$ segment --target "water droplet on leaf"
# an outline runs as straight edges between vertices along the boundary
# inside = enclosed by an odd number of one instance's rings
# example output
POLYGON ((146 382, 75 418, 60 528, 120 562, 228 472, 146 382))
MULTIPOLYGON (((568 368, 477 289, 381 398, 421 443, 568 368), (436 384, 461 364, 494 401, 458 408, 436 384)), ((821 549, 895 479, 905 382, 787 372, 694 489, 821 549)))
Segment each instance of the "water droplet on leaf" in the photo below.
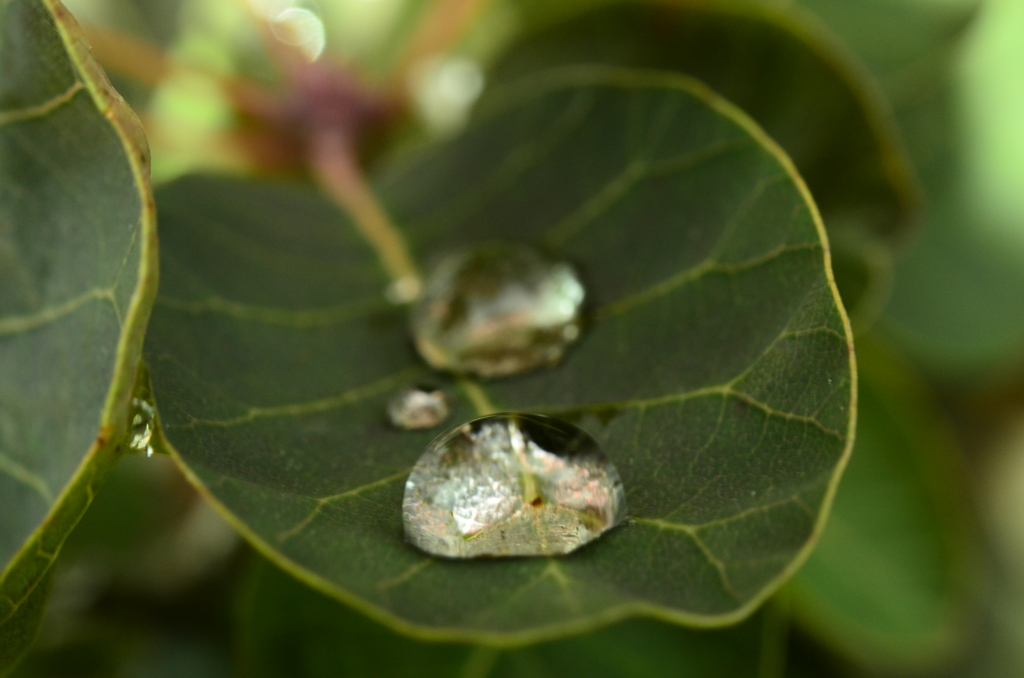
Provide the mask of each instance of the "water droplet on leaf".
POLYGON ((457 427, 434 439, 415 466, 406 484, 403 506, 404 531, 409 542, 430 554, 451 557, 555 555, 569 553, 626 519, 625 493, 617 470, 593 438, 572 424, 540 415, 505 413, 480 418, 457 427))
POLYGON ((435 368, 490 377, 509 375, 556 363, 569 345, 579 337, 580 310, 586 293, 574 269, 567 263, 550 261, 531 248, 516 245, 493 244, 452 254, 443 259, 430 274, 423 292, 413 309, 413 333, 419 353, 435 368))
POLYGON ((155 410, 153 404, 139 398, 132 398, 133 415, 131 422, 131 436, 129 444, 132 449, 138 452, 146 452, 148 458, 153 456, 153 448, 151 444, 154 424, 155 410))
POLYGON ((393 281, 386 289, 385 294, 387 300, 394 304, 405 304, 413 301, 420 295, 422 284, 418 276, 408 275, 393 281))
POLYGON ((443 391, 412 387, 401 389, 389 402, 387 411, 390 422, 395 426, 402 429, 421 429, 432 428, 442 423, 449 416, 449 408, 446 397, 443 391))

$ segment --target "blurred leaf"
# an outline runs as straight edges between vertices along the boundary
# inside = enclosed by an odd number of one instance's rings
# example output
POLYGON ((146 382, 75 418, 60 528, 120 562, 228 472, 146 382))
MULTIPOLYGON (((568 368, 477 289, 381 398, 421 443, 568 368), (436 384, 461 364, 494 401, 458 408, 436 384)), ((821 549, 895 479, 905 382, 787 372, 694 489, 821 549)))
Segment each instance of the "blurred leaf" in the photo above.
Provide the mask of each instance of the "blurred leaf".
POLYGON ((509 48, 492 69, 491 77, 500 81, 555 65, 590 63, 679 71, 697 78, 750 114, 790 155, 810 187, 830 232, 852 228, 888 236, 907 226, 918 205, 916 183, 886 105, 849 53, 800 14, 789 10, 771 10, 758 3, 706 2, 702 0, 657 0, 653 2, 575 3, 580 6, 607 5, 566 19, 566 6, 519 0, 528 25, 546 26, 540 30, 528 30, 524 38, 509 48), (552 13, 564 19, 553 23, 552 13))
MULTIPOLYGON (((942 376, 963 377, 987 372, 1005 378, 1008 364, 1024 359, 1024 250, 1020 233, 1024 232, 1024 213, 1001 223, 974 200, 970 190, 979 169, 969 163, 971 137, 965 134, 963 76, 956 75, 957 62, 938 65, 930 88, 899 108, 900 124, 906 130, 910 150, 919 169, 930 200, 927 224, 914 248, 897 262, 895 285, 886 318, 887 327, 917 360, 942 376)), ((998 69, 1001 64, 992 60, 987 68, 998 69)), ((1007 81, 1008 88, 1016 85, 1016 81, 1007 81)), ((1024 161, 1017 171, 1024 174, 1024 161)))
POLYGON ((150 458, 140 455, 122 459, 105 482, 104 487, 65 545, 63 557, 70 560, 87 559, 102 559, 107 566, 130 568, 139 558, 141 552, 152 546, 153 542, 172 529, 187 511, 195 496, 169 458, 161 456, 150 458))
POLYGON ((69 566, 98 572, 108 585, 122 590, 170 600, 183 590, 222 568, 240 541, 237 534, 208 503, 204 501, 186 481, 172 460, 162 455, 150 458, 140 455, 121 460, 106 482, 104 488, 65 545, 62 558, 69 566))
POLYGON ((133 624, 99 622, 90 619, 60 644, 35 647, 9 678, 226 678, 231 675, 230 658, 224 649, 203 639, 168 633, 161 634, 152 629, 133 624))
POLYGON ((53 568, 50 568, 19 607, 0 624, 0 676, 6 676, 29 649, 37 634, 42 621, 53 578, 53 568))
POLYGON ((829 522, 815 552, 792 581, 794 609, 808 632, 863 664, 889 670, 918 670, 942 666, 957 652, 963 639, 962 626, 971 603, 974 545, 968 535, 966 492, 956 468, 959 451, 937 407, 908 370, 869 339, 858 339, 859 392, 857 437, 854 451, 840 487, 829 522))
POLYGON ((68 0, 64 3, 82 25, 96 24, 101 25, 142 38, 150 42, 165 46, 171 45, 176 37, 180 23, 179 16, 184 0, 68 0))
MULTIPOLYGON (((592 319, 585 335, 559 368, 467 388, 497 409, 543 412, 574 418, 604 445, 623 476, 634 521, 570 557, 457 561, 431 559, 402 541, 401 497, 407 473, 435 432, 399 432, 384 424, 384 405, 393 390, 429 376, 411 348, 404 310, 387 304, 381 295, 388 282, 351 224, 324 198, 302 187, 190 177, 160 192, 165 283, 146 345, 165 436, 194 482, 215 499, 251 542, 299 577, 397 627, 435 638, 522 642, 574 631, 640 612, 695 625, 723 625, 744 618, 804 560, 823 522, 849 443, 852 392, 850 335, 829 274, 820 223, 787 159, 740 113, 687 78, 600 69, 557 72, 494 96, 465 135, 396 164, 375 185, 419 259, 497 238, 544 245, 585 272, 592 319)), ((452 423, 473 417, 469 396, 457 401, 452 423)))
POLYGON ((238 614, 238 673, 247 678, 293 678, 381 676, 392 678, 449 678, 461 675, 476 678, 553 678, 559 676, 588 676, 644 678, 670 674, 688 678, 709 677, 760 678, 761 653, 776 653, 785 639, 784 629, 773 629, 774 615, 763 613, 725 631, 688 630, 651 620, 631 620, 585 635, 509 651, 470 645, 428 643, 403 637, 324 596, 261 559, 242 591, 238 614))
POLYGON ((0 370, 0 559, 0 625, 12 619, 41 583, 71 529, 76 524, 126 443, 129 402, 144 329, 156 284, 156 236, 146 166, 149 158, 136 119, 107 82, 80 40, 77 26, 58 1, 12 0, 0 5, 0 370))
POLYGON ((856 0, 798 0, 799 4, 814 14, 851 49, 856 53, 879 80, 889 96, 898 107, 931 77, 929 73, 951 57, 955 46, 981 5, 981 0, 856 0))

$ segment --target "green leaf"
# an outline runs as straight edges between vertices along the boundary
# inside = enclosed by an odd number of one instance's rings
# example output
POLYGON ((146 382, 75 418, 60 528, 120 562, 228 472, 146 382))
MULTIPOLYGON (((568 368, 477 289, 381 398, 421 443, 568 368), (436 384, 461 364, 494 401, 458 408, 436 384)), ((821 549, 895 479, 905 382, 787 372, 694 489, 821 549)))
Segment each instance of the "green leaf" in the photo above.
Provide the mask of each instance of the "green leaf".
POLYGON ((54 569, 50 568, 28 596, 17 609, 0 624, 0 676, 6 676, 19 662, 29 649, 37 634, 43 618, 52 583, 54 569))
POLYGON ((811 634, 858 661, 881 670, 920 670, 943 666, 961 645, 963 625, 970 603, 975 545, 968 532, 966 493, 956 471, 958 450, 940 411, 906 367, 869 340, 858 340, 859 381, 858 420, 855 450, 840 487, 827 527, 814 553, 790 584, 795 613, 811 634))
MULTIPOLYGON (((887 328, 919 363, 946 378, 960 378, 987 374, 999 378, 1021 373, 1024 320, 1024 253, 1020 236, 1024 214, 1001 218, 990 211, 992 200, 981 199, 970 191, 988 168, 970 153, 970 144, 978 138, 965 125, 972 121, 969 76, 962 63, 938 63, 930 75, 930 87, 898 110, 901 125, 907 130, 908 143, 930 199, 929 219, 915 247, 897 262, 892 299, 883 319, 887 328)), ((982 66, 994 73, 1004 66, 996 59, 982 66)))
POLYGON ((189 474, 256 546, 286 569, 393 626, 437 638, 523 643, 641 613, 693 625, 725 625, 745 617, 795 570, 812 548, 849 449, 853 408, 852 349, 846 320, 832 283, 822 229, 808 194, 786 157, 747 117, 692 80, 670 75, 590 68, 553 72, 495 94, 463 136, 397 162, 377 179, 375 188, 421 262, 453 248, 499 239, 537 244, 578 265, 589 291, 590 326, 558 368, 482 385, 431 375, 412 350, 405 311, 383 301, 386 278, 349 220, 322 197, 303 187, 199 177, 182 180, 161 190, 164 283, 146 343, 165 438, 189 474), (573 419, 603 444, 625 482, 632 522, 567 558, 452 561, 429 558, 403 542, 401 507, 404 477, 436 432, 400 432, 385 425, 384 405, 395 388, 431 378, 457 396, 452 424, 492 409, 540 412, 573 419))
POLYGON ((0 564, 0 625, 8 623, 34 595, 61 547, 125 445, 129 402, 144 329, 156 286, 156 233, 147 171, 148 153, 136 119, 91 59, 72 18, 56 0, 10 0, 0 4, 0 375, 0 564))
POLYGON ((754 678, 769 675, 760 670, 781 658, 787 632, 774 608, 728 630, 687 630, 651 620, 630 620, 591 634, 510 651, 470 645, 428 643, 401 637, 295 580, 261 559, 242 588, 237 620, 239 674, 255 678, 298 678, 366 676, 377 675, 392 678, 450 678, 458 675, 479 678, 544 678, 557 676, 662 677, 668 672, 689 678, 711 677, 754 678))
POLYGON ((524 37, 501 56, 490 75, 500 81, 554 65, 594 63, 682 72, 701 80, 754 118, 790 155, 812 191, 830 233, 852 228, 878 235, 892 235, 908 225, 919 204, 916 183, 885 101, 852 55, 800 11, 767 7, 760 3, 708 2, 701 0, 668 0, 617 2, 588 1, 566 5, 519 0, 527 27, 524 37))
MULTIPOLYGON (((112 620, 100 614, 88 615, 83 619, 64 620, 59 636, 44 645, 33 648, 9 678, 110 678, 116 676, 154 678, 226 678, 232 675, 230 654, 227 649, 190 629, 182 631, 182 624, 175 619, 169 625, 176 628, 168 630, 130 609, 118 609, 112 620)), ((165 608, 161 611, 166 624, 168 616, 165 608)))
POLYGON ((898 107, 903 99, 913 100, 921 90, 922 77, 939 64, 953 56, 955 43, 975 16, 982 0, 946 0, 942 2, 910 0, 861 0, 855 3, 844 0, 798 0, 799 5, 813 13, 862 60, 898 107))

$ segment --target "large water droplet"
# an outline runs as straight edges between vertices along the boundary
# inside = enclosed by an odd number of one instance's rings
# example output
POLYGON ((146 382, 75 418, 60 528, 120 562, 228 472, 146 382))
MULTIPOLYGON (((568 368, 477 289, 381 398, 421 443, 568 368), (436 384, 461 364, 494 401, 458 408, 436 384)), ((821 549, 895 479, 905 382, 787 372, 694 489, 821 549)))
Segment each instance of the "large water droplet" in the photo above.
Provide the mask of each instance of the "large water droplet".
POLYGON ((557 555, 567 553, 591 541, 626 518, 625 493, 617 471, 593 438, 572 424, 540 415, 503 413, 480 418, 454 428, 433 441, 413 469, 406 485, 402 508, 407 540, 428 553, 449 557, 557 555))
POLYGON ((138 452, 146 452, 148 458, 153 456, 153 448, 151 444, 154 424, 155 410, 153 405, 144 399, 132 398, 132 408, 131 435, 129 444, 132 449, 138 452))
POLYGON ((388 402, 387 411, 390 422, 395 426, 402 429, 421 429, 432 428, 441 424, 449 416, 449 408, 446 397, 443 391, 413 387, 409 387, 401 390, 388 402))
POLYGON ((492 244, 458 252, 442 260, 430 274, 423 293, 413 309, 413 329, 417 347, 424 358, 435 368, 492 377, 514 374, 557 362, 566 349, 579 335, 580 311, 585 292, 574 269, 567 263, 550 261, 532 249, 519 245, 492 244))

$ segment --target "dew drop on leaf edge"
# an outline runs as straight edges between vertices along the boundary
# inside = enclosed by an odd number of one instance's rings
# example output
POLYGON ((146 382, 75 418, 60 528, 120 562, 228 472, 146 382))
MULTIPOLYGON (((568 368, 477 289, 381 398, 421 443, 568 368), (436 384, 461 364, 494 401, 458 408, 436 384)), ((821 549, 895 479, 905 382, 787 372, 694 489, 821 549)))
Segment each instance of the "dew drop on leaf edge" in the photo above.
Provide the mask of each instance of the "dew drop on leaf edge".
POLYGON ((617 470, 593 437, 574 425, 548 416, 520 413, 501 413, 478 418, 450 429, 430 443, 407 479, 403 502, 403 518, 406 540, 429 554, 453 558, 509 556, 545 556, 565 554, 593 540, 627 518, 625 492, 617 470))

